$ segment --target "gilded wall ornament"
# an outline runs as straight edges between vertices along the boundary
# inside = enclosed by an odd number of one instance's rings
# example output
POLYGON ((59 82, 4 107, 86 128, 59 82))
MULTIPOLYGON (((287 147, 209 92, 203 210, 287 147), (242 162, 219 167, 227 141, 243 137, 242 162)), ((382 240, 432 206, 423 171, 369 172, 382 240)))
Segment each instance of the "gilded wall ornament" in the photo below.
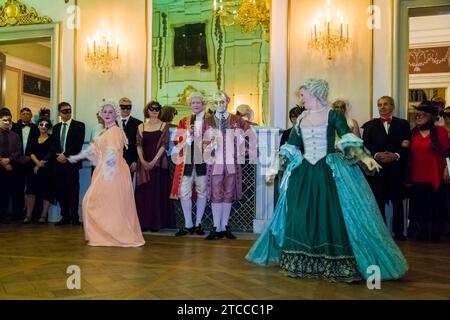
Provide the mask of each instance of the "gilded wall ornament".
POLYGON ((0 27, 22 25, 40 24, 51 23, 52 19, 47 16, 39 16, 35 8, 27 8, 27 6, 16 0, 8 0, 2 5, 0 5, 0 27))

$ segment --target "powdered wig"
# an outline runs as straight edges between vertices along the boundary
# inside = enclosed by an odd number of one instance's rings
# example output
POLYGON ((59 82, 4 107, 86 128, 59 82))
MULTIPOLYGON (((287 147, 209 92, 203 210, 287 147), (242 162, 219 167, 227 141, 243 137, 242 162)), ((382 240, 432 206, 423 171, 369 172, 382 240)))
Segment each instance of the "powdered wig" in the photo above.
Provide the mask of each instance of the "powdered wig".
POLYGON ((192 92, 189 96, 187 101, 190 106, 193 98, 199 98, 202 102, 202 103, 204 107, 207 103, 207 102, 204 96, 199 92, 192 92))
POLYGON ((225 98, 227 102, 228 103, 229 103, 231 99, 230 98, 224 91, 219 91, 215 93, 213 99, 214 97, 214 101, 216 101, 222 98, 225 98))
POLYGON ((304 81, 299 87, 297 92, 298 92, 302 89, 304 89, 308 91, 320 101, 323 105, 327 105, 328 103, 328 99, 329 87, 328 82, 322 79, 312 79, 312 78, 304 81))
POLYGON ((112 101, 106 101, 108 102, 104 102, 100 107, 100 108, 99 112, 101 116, 103 109, 107 107, 111 107, 115 110, 116 116, 116 123, 120 124, 118 120, 120 116, 120 110, 116 103, 112 101))

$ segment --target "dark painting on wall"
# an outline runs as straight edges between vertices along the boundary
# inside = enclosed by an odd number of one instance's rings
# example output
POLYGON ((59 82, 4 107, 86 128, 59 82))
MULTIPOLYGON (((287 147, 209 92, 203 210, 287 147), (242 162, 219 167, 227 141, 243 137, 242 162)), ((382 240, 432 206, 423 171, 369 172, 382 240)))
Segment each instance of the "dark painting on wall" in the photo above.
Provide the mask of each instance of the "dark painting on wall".
POLYGON ((23 93, 28 94, 34 95, 42 97, 50 98, 50 91, 51 84, 50 86, 50 81, 51 80, 38 77, 28 74, 24 74, 23 77, 23 93))
POLYGON ((174 28, 175 35, 174 40, 174 62, 175 66, 190 66, 199 65, 203 69, 207 69, 208 65, 206 41, 205 28, 205 23, 199 23, 195 24, 187 24, 183 26, 174 28))

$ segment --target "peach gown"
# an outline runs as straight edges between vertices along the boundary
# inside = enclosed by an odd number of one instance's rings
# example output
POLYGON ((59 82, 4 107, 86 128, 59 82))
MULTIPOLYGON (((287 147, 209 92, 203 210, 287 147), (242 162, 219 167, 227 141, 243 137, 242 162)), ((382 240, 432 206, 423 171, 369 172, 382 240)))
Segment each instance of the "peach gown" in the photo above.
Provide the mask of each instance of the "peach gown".
POLYGON ((85 238, 91 246, 137 247, 145 244, 137 214, 129 167, 123 157, 123 149, 127 142, 125 134, 121 128, 115 126, 102 133, 92 144, 92 151, 94 155, 96 167, 93 173, 91 184, 83 200, 83 223, 85 234, 85 238))

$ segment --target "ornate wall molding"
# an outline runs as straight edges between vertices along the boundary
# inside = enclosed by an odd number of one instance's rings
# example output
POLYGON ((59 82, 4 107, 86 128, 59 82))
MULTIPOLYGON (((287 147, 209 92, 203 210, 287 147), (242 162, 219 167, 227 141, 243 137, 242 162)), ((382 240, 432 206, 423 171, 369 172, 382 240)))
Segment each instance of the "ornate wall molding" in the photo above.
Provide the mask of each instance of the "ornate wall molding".
POLYGON ((450 47, 437 47, 435 48, 421 48, 411 49, 409 53, 409 64, 410 74, 421 73, 431 73, 446 72, 450 72, 450 47))
POLYGON ((5 4, 0 5, 0 27, 12 26, 21 25, 42 24, 51 23, 52 19, 47 16, 39 16, 35 8, 29 8, 17 0, 6 0, 5 4))

